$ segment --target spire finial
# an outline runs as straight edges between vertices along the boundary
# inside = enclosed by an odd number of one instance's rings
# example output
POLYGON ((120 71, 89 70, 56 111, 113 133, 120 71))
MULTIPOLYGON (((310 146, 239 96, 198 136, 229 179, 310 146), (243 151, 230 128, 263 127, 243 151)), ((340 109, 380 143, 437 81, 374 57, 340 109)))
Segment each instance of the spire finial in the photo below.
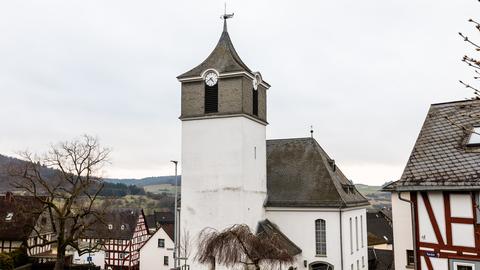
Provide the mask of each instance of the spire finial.
POLYGON ((227 14, 226 7, 226 3, 225 1, 224 8, 224 13, 220 18, 224 20, 224 23, 223 32, 227 32, 227 19, 233 18, 234 14, 235 13, 227 14))
POLYGON ((311 138, 313 138, 313 132, 314 134, 313 126, 314 125, 310 126, 310 130, 311 138))

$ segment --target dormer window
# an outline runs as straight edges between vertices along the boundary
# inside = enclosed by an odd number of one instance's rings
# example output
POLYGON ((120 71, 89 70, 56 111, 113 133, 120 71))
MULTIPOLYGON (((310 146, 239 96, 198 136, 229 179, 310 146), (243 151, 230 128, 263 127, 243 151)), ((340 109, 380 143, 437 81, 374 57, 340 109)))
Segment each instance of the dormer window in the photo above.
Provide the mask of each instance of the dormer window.
POLYGON ((111 230, 113 229, 113 225, 112 224, 108 224, 108 229, 111 230))
POLYGON ((11 221, 13 218, 13 213, 12 212, 8 212, 5 218, 6 221, 11 221))
POLYGON ((125 230, 125 225, 122 224, 121 226, 121 230, 125 230))
POLYGON ((472 130, 471 129, 471 133, 467 143, 467 146, 480 146, 480 126, 474 126, 472 130))

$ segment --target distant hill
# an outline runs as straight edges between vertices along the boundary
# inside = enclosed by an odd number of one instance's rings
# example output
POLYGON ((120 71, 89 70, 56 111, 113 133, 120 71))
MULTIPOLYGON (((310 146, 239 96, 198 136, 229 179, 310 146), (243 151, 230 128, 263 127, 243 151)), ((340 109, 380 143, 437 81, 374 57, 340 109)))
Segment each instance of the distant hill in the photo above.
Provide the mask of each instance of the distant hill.
MULTIPOLYGON (((27 161, 11 157, 0 155, 0 194, 10 191, 14 192, 23 190, 16 189, 14 183, 23 180, 18 178, 12 177, 9 172, 9 168, 12 166, 23 166, 27 161)), ((98 195, 103 196, 109 196, 120 197, 128 195, 144 195, 145 193, 143 187, 121 182, 120 183, 110 182, 106 181, 103 188, 101 193, 98 195)), ((48 181, 54 181, 57 171, 51 168, 46 167, 42 165, 41 170, 42 177, 48 181)))
MULTIPOLYGON (((155 176, 151 177, 148 177, 139 179, 127 178, 123 179, 119 178, 106 178, 105 180, 106 182, 115 183, 122 183, 128 185, 134 185, 140 187, 150 186, 155 185, 160 185, 164 184, 175 185, 175 176, 155 176)), ((181 183, 181 176, 178 176, 178 184, 180 187, 181 183)))
POLYGON ((355 184, 356 187, 358 191, 368 199, 372 207, 380 209, 385 207, 390 209, 391 205, 391 195, 389 192, 385 192, 381 191, 381 188, 387 184, 387 183, 381 186, 371 186, 363 184, 355 184))

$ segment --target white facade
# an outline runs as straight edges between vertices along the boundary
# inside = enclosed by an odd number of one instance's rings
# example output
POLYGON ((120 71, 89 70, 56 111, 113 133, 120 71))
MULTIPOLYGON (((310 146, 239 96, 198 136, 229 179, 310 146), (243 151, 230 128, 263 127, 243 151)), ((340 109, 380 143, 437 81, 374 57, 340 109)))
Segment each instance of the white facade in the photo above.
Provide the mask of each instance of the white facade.
POLYGON ((173 240, 170 238, 163 228, 159 228, 140 249, 140 270, 165 270, 172 269, 174 266, 173 256, 174 244, 173 240), (159 239, 163 239, 164 246, 162 248, 159 244, 159 239), (167 257, 168 259, 164 258, 167 257))
MULTIPOLYGON (((392 206, 393 225, 394 245, 394 259, 395 269, 402 270, 410 269, 412 268, 407 266, 407 250, 413 250, 413 244, 411 207, 410 203, 403 201, 399 199, 399 193, 395 192, 392 192, 391 198, 392 206)), ((402 199, 410 200, 410 194, 406 192, 404 193, 400 193, 402 199)))
MULTIPOLYGON (((263 205, 266 199, 266 142, 265 125, 243 116, 182 121, 182 191, 181 214, 181 232, 187 232, 191 237, 192 247, 196 248, 199 234, 204 228, 211 227, 218 229, 224 229, 235 224, 247 224, 254 231, 259 221, 265 218, 263 205)), ((207 266, 195 264, 191 258, 189 262, 191 269, 197 270, 206 269, 207 266)), ((197 250, 192 250, 194 255, 197 250)))
POLYGON ((101 250, 98 250, 98 251, 87 253, 80 256, 79 257, 78 252, 75 252, 74 255, 73 259, 73 263, 78 264, 87 264, 91 263, 95 265, 95 266, 99 266, 102 269, 104 269, 105 261, 105 251, 101 250))
POLYGON ((368 269, 368 249, 366 219, 366 210, 364 207, 360 208, 340 209, 328 208, 286 208, 268 207, 266 214, 267 218, 278 226, 281 231, 292 241, 302 249, 302 253, 297 256, 296 265, 297 269, 308 269, 309 265, 316 262, 324 262, 332 265, 337 269, 341 269, 343 263, 343 270, 351 270, 351 265, 356 270, 358 262, 359 269, 368 269), (316 254, 315 231, 315 221, 322 218, 326 223, 326 243, 327 249, 326 256, 316 254))

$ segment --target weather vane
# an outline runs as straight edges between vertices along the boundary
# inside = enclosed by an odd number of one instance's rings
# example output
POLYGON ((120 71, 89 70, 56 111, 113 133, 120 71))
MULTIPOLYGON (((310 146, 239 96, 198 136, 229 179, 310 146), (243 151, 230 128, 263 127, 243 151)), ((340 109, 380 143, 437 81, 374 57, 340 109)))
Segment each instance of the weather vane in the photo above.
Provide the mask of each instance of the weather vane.
POLYGON ((235 13, 227 14, 226 2, 224 5, 224 13, 220 18, 224 20, 224 30, 226 33, 227 29, 227 19, 233 18, 234 14, 235 13))

